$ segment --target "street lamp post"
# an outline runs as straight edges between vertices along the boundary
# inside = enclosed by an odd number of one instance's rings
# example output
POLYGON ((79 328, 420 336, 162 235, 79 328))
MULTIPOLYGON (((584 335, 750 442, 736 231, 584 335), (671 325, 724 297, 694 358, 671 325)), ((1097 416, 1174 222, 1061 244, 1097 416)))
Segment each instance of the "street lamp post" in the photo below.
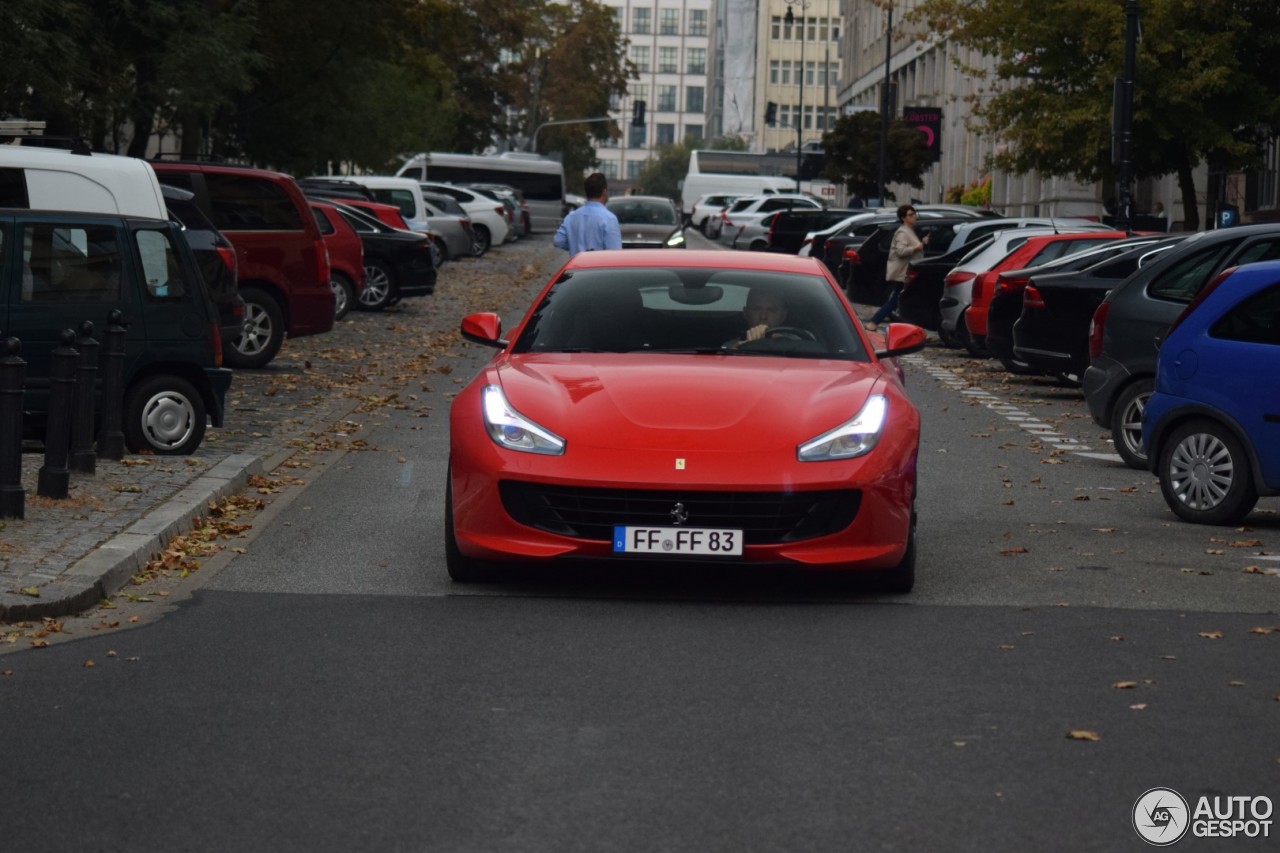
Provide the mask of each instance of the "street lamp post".
POLYGON ((1113 224, 1116 229, 1128 231, 1132 229, 1132 195, 1133 173, 1132 148, 1132 123, 1136 53, 1139 25, 1138 0, 1126 0, 1125 7, 1126 29, 1125 33, 1124 76, 1118 95, 1120 101, 1116 109, 1119 120, 1118 134, 1119 148, 1117 207, 1113 224))
POLYGON ((888 2, 888 20, 886 34, 884 81, 881 96, 881 124, 878 184, 879 203, 881 207, 885 206, 885 199, 887 192, 887 162, 889 114, 890 109, 891 71, 890 67, 892 46, 893 12, 893 3, 888 2))
POLYGON ((799 97, 798 112, 795 118, 795 123, 797 134, 796 167, 796 190, 800 189, 802 163, 804 87, 805 64, 804 60, 805 50, 805 20, 802 12, 809 7, 809 0, 786 0, 787 6, 785 21, 788 25, 793 25, 798 19, 800 27, 801 45, 798 83, 799 87, 799 97), (799 6, 801 10, 801 16, 797 19, 793 12, 793 6, 799 6))

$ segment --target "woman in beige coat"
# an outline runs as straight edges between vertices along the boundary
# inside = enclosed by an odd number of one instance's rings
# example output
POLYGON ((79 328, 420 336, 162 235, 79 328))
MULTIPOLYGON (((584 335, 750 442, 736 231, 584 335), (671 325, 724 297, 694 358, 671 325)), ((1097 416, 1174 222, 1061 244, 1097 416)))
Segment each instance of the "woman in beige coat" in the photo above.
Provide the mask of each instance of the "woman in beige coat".
POLYGON ((890 289, 889 296, 865 326, 870 331, 874 331, 896 310, 901 293, 904 287, 910 262, 923 258, 924 248, 928 240, 927 236, 922 239, 917 236, 914 230, 917 214, 916 210, 908 204, 898 206, 897 215, 901 224, 894 234, 888 254, 885 277, 890 289))

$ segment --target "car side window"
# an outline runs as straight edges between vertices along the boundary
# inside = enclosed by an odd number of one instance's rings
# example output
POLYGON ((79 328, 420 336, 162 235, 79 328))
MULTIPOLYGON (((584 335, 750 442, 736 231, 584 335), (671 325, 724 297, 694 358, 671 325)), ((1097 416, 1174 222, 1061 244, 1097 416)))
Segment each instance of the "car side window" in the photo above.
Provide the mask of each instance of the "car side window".
POLYGON ((76 227, 33 224, 24 228, 21 302, 107 303, 119 301, 121 281, 121 259, 117 230, 109 226, 92 226, 76 227))
POLYGON ((1211 326, 1209 331, 1210 337, 1237 341, 1280 346, 1280 283, 1247 298, 1233 308, 1211 326))
POLYGON ((336 229, 330 221, 325 213, 318 209, 312 208, 314 218, 321 234, 326 236, 334 233, 336 229))
POLYGON ((0 208, 14 208, 25 209, 29 207, 29 201, 24 169, 19 168, 2 167, 0 171, 0 208))
POLYGON ((295 231, 304 230, 300 215, 293 201, 283 188, 268 180, 238 175, 206 173, 205 178, 209 191, 215 224, 222 231, 295 231))
POLYGON ((186 285, 180 260, 167 232, 156 230, 138 230, 135 234, 135 243, 142 265, 148 300, 153 302, 184 299, 188 290, 186 285))
POLYGON ((1269 238, 1247 244, 1237 256, 1231 260, 1231 265, 1235 266, 1262 261, 1280 259, 1280 240, 1269 238))
POLYGON ((1189 302, 1209 280, 1213 273, 1220 268, 1221 264, 1235 244, 1225 242, 1191 254, 1171 264, 1168 268, 1161 271, 1150 283, 1147 292, 1151 297, 1180 302, 1189 302))

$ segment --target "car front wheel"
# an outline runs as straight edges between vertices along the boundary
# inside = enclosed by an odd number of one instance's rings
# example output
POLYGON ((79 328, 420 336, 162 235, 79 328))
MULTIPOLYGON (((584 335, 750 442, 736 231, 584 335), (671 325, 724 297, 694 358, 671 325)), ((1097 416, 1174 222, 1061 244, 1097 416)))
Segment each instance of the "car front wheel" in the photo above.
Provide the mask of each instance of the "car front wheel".
POLYGON ((155 375, 144 378, 130 388, 125 397, 123 429, 127 446, 133 452, 150 451, 159 455, 186 455, 195 451, 202 441, 206 428, 207 412, 203 399, 190 382, 178 376, 166 375, 155 375))
POLYGON ((466 556, 458 549, 454 527, 451 474, 446 472, 445 525, 444 536, 446 569, 453 582, 483 582, 494 579, 495 567, 486 561, 474 559, 466 556))
POLYGON ((1154 381, 1151 377, 1135 381, 1122 390, 1112 411, 1112 437, 1115 450, 1129 467, 1145 471, 1148 467, 1148 458, 1142 446, 1142 421, 1147 402, 1154 390, 1154 381))
POLYGON ((1214 420, 1198 419, 1176 426, 1162 447, 1158 469, 1162 495, 1173 512, 1185 521, 1212 525, 1233 524, 1243 519, 1256 505, 1258 497, 1245 450, 1234 434, 1214 420))
POLYGON ((475 257, 481 257, 487 252, 490 246, 491 239, 489 230, 482 226, 473 226, 473 232, 472 255, 475 257))

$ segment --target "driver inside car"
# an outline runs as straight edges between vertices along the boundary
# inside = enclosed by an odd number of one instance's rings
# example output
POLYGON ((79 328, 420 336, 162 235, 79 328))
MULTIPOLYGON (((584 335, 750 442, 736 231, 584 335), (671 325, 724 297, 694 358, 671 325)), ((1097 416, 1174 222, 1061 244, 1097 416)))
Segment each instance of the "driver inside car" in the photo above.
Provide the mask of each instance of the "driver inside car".
POLYGON ((726 348, 736 349, 743 344, 762 339, 768 329, 784 325, 788 314, 786 303, 778 293, 758 287, 750 289, 743 311, 743 315, 747 328, 742 337, 726 342, 726 348))

